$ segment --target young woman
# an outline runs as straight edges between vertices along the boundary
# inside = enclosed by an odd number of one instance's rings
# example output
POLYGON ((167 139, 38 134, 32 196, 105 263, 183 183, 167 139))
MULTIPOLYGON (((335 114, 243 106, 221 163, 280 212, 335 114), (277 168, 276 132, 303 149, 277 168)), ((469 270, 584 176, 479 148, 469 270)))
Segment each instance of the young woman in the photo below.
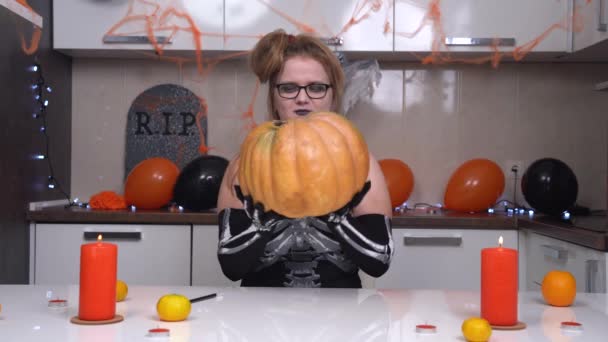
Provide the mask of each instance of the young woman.
MULTIPOLYGON (((389 266, 393 252, 390 217, 391 213, 390 200, 382 172, 376 160, 370 154, 370 169, 367 183, 348 205, 334 213, 318 217, 307 217, 289 219, 271 211, 266 213, 252 198, 243 196, 237 183, 238 157, 231 162, 224 176, 218 200, 219 222, 219 236, 218 257, 224 274, 233 281, 242 280, 241 286, 330 287, 362 287, 358 273, 359 269, 372 276, 378 277, 385 273, 389 266)), ((344 85, 344 75, 339 62, 333 53, 319 39, 305 35, 290 36, 280 29, 263 37, 252 51, 250 62, 251 68, 261 82, 269 84, 268 106, 273 119, 284 120, 319 111, 339 111, 344 85)))

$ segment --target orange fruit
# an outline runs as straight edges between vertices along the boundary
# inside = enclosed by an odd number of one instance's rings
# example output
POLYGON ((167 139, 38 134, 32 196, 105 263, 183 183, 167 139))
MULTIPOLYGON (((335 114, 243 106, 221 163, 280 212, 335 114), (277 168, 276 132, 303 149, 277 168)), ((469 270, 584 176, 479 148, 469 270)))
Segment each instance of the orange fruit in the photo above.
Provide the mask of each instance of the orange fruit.
POLYGON ((566 271, 560 271, 554 270, 547 273, 543 279, 541 286, 541 291, 544 299, 548 304, 553 306, 564 307, 572 305, 576 295, 576 280, 572 274, 566 271))
POLYGON ((116 289, 116 301, 118 302, 123 301, 126 297, 128 293, 128 288, 127 284, 123 281, 121 280, 117 280, 116 289))
POLYGON ((492 333, 492 329, 488 321, 482 318, 478 317, 470 317, 464 321, 461 328, 464 338, 469 342, 483 342, 488 341, 492 333))
POLYGON ((161 297, 157 303, 157 312, 161 320, 166 321, 181 321, 185 320, 188 316, 191 310, 191 305, 190 300, 186 297, 182 295, 176 294, 169 294, 161 297))

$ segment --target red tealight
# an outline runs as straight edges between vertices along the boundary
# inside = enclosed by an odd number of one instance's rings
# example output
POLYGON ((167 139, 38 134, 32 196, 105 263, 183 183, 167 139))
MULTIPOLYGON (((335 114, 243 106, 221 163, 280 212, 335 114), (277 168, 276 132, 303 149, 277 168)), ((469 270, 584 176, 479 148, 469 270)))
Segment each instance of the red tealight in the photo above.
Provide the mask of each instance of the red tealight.
POLYGON ((48 306, 51 307, 55 308, 60 307, 66 307, 67 305, 67 300, 59 299, 55 299, 53 300, 49 300, 48 302, 48 306))
POLYGON ((421 325, 416 325, 416 332, 419 333, 436 333, 436 326, 427 324, 419 324, 421 325))
POLYGON ((572 332, 577 332, 582 331, 583 327, 581 323, 570 321, 566 321, 561 323, 561 327, 564 331, 565 330, 572 332))
POLYGON ((153 328, 155 329, 151 329, 148 331, 148 335, 151 337, 169 337, 170 335, 170 330, 165 328, 153 328))

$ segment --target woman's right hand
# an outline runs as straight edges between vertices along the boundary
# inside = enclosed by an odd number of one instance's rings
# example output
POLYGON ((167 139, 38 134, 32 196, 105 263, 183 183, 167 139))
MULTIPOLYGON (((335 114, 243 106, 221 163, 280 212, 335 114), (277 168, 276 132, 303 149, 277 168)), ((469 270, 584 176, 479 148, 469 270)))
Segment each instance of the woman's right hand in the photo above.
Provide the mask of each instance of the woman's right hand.
POLYGON ((265 211, 262 203, 258 202, 254 202, 253 198, 249 195, 244 195, 239 185, 235 185, 234 187, 236 195, 243 204, 244 209, 247 214, 259 231, 265 232, 266 231, 272 231, 279 222, 288 218, 273 211, 274 210, 265 211))

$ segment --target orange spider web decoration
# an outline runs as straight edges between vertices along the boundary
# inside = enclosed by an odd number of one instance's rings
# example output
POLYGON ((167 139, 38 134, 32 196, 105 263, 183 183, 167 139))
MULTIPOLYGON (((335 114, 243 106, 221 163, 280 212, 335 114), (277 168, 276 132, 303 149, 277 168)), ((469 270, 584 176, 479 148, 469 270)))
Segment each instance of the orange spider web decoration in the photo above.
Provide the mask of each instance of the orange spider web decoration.
MULTIPOLYGON (((26 39, 25 29, 21 23, 15 22, 20 40, 21 44, 21 49, 25 55, 29 56, 34 54, 38 49, 42 34, 42 28, 35 24, 34 25, 30 40, 26 39)), ((15 0, 15 3, 25 8, 30 14, 32 18, 36 16, 39 17, 41 16, 27 3, 27 0, 15 0)))
MULTIPOLYGON (((488 56, 461 58, 455 58, 451 56, 448 48, 445 42, 446 35, 443 28, 442 21, 442 13, 440 7, 441 0, 431 0, 428 6, 425 14, 417 27, 411 32, 395 32, 395 37, 413 38, 419 34, 426 25, 431 25, 433 33, 433 37, 431 51, 427 56, 421 57, 414 53, 411 53, 423 64, 444 64, 453 63, 482 64, 490 62, 493 68, 497 68, 501 60, 507 56, 511 56, 514 61, 520 61, 552 33, 557 30, 570 30, 569 22, 573 22, 572 29, 573 32, 580 32, 583 28, 580 16, 580 6, 575 6, 572 15, 561 19, 550 25, 547 29, 531 40, 525 43, 515 47, 512 51, 499 51, 498 46, 498 39, 494 39, 490 47, 492 51, 488 56)), ((586 5, 590 4, 592 0, 586 0, 586 5)))
MULTIPOLYGON (((247 55, 249 51, 236 52, 210 58, 203 56, 203 37, 222 37, 224 42, 233 37, 259 39, 265 34, 229 35, 219 32, 202 32, 192 17, 183 7, 170 0, 130 0, 127 14, 107 31, 106 35, 117 35, 146 34, 156 53, 143 53, 144 55, 177 64, 180 72, 186 63, 196 63, 199 77, 204 80, 216 65, 226 60, 247 55), (194 58, 167 56, 162 53, 165 47, 164 43, 159 42, 156 35, 160 32, 169 32, 167 42, 178 34, 186 34, 190 36, 194 46, 194 58), (137 29, 129 31, 126 27, 133 27, 134 24, 137 29)), ((408 39, 418 36, 425 26, 430 25, 433 32, 430 52, 424 56, 413 53, 411 54, 423 64, 442 64, 455 63, 478 64, 490 63, 496 69, 503 58, 510 57, 515 61, 520 61, 552 33, 557 30, 569 30, 569 22, 573 23, 572 30, 576 32, 582 29, 579 13, 580 8, 575 7, 572 16, 558 20, 535 38, 521 45, 514 47, 512 51, 499 51, 497 39, 490 47, 492 51, 481 57, 453 57, 445 41, 446 36, 442 23, 441 0, 430 0, 425 13, 417 27, 411 32, 394 32, 395 39, 399 37, 408 39)), ((385 9, 385 16, 383 26, 378 28, 384 34, 391 33, 391 10, 397 0, 357 0, 350 18, 335 32, 331 32, 328 25, 322 23, 319 29, 272 6, 269 0, 257 0, 271 11, 288 22, 298 32, 321 36, 320 32, 329 33, 330 37, 337 37, 347 32, 353 27, 385 9)), ((245 122, 243 129, 248 131, 257 125, 254 119, 254 106, 260 85, 257 81, 246 109, 238 117, 245 122)), ((196 116, 201 140, 200 153, 207 153, 212 147, 205 146, 200 119, 209 115, 206 99, 200 98, 201 107, 196 116)), ((305 8, 309 11, 312 1, 305 2, 305 8)), ((592 0, 586 0, 586 5, 590 4, 592 0)))

